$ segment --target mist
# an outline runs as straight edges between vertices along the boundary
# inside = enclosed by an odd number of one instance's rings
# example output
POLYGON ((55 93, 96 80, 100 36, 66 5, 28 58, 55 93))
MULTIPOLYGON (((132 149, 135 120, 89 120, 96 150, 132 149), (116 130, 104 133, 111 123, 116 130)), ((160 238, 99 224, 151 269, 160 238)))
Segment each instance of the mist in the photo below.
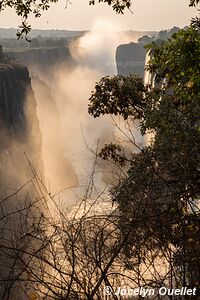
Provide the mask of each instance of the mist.
MULTIPOLYGON (((130 36, 123 34, 121 30, 116 31, 117 25, 110 22, 104 19, 99 19, 94 24, 92 30, 77 40, 72 42, 70 46, 70 52, 75 62, 73 68, 64 62, 52 70, 47 74, 38 72, 40 79, 33 77, 32 82, 38 104, 37 108, 43 139, 43 157, 47 187, 55 194, 63 190, 60 196, 68 199, 67 202, 71 202, 71 198, 65 194, 75 188, 79 187, 79 191, 84 191, 85 187, 90 179, 94 168, 94 153, 105 144, 113 140, 119 133, 111 118, 107 116, 100 117, 95 119, 88 114, 88 100, 95 85, 103 76, 117 74, 115 55, 116 49, 119 44, 133 41, 130 36), (43 84, 38 82, 42 78, 43 84)), ((105 163, 103 167, 100 162, 101 167, 96 166, 96 171, 94 175, 96 185, 101 189, 107 185, 105 173, 112 170, 105 170, 105 163)), ((34 74, 37 75, 37 66, 33 66, 34 74)))

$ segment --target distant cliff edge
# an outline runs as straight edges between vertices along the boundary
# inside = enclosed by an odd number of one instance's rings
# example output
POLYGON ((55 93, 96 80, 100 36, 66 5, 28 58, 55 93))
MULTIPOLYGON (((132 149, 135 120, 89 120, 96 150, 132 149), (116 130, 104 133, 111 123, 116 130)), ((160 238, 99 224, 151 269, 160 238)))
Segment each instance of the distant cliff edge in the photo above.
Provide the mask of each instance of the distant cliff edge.
POLYGON ((52 86, 54 87, 57 77, 57 73, 60 67, 64 66, 66 69, 70 69, 75 66, 75 62, 71 55, 69 47, 65 45, 65 47, 34 48, 13 52, 6 52, 6 57, 11 59, 15 62, 16 60, 27 66, 30 72, 32 80, 32 86, 34 91, 37 104, 37 111, 43 140, 42 147, 46 183, 51 192, 59 191, 64 189, 69 186, 73 186, 78 184, 78 180, 74 170, 68 159, 65 156, 64 141, 61 132, 59 112, 52 94, 52 86))
POLYGON ((67 47, 63 47, 41 48, 36 48, 26 49, 19 51, 12 51, 6 52, 6 57, 14 59, 25 65, 29 67, 36 66, 39 71, 44 71, 44 67, 46 69, 62 64, 63 62, 68 65, 71 66, 75 64, 70 52, 69 47, 65 46, 67 47))

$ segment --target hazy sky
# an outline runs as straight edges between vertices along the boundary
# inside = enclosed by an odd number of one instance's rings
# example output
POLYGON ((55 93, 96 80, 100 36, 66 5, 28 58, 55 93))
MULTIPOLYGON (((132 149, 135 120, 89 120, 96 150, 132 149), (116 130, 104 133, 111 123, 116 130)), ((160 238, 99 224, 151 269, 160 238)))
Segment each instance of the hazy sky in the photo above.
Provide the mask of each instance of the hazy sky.
MULTIPOLYGON (((59 0, 59 3, 53 4, 48 12, 44 12, 42 17, 39 19, 34 19, 32 18, 30 22, 33 28, 53 29, 65 29, 80 30, 91 29, 92 26, 96 19, 103 17, 112 21, 116 24, 117 28, 126 30, 130 29, 137 30, 157 30, 170 28, 174 26, 183 27, 188 24, 191 17, 197 14, 196 9, 188 7, 189 0, 137 0, 133 1, 132 9, 133 13, 126 11, 124 15, 116 15, 108 5, 104 4, 97 4, 93 7, 88 5, 89 0, 71 0, 72 4, 65 9, 66 0, 59 0)), ((10 9, 0 13, 0 27, 16 27, 20 24, 20 20, 15 15, 12 9, 10 9)))

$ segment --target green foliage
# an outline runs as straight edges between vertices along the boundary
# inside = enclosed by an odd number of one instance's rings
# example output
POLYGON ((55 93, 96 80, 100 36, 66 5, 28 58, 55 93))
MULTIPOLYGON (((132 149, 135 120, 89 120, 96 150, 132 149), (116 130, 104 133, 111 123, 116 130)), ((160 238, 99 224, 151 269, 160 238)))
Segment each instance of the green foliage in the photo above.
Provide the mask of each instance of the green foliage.
POLYGON ((111 143, 109 144, 105 144, 105 145, 101 150, 98 156, 104 160, 109 160, 113 161, 113 162, 121 167, 124 167, 127 160, 127 159, 124 152, 123 148, 121 146, 116 144, 111 143))
POLYGON ((142 79, 132 75, 126 77, 121 75, 111 77, 107 76, 102 78, 99 83, 96 83, 95 90, 92 94, 89 100, 90 100, 89 109, 88 108, 89 113, 95 117, 106 114, 121 115, 125 120, 130 116, 137 118, 141 117, 142 113, 142 109, 144 104, 144 95, 146 88, 144 87, 142 79))
MULTIPOLYGON (((102 3, 107 3, 110 7, 111 5, 113 9, 116 13, 120 14, 123 14, 125 9, 130 9, 131 3, 131 1, 129 0, 98 0, 99 3, 104 2, 102 3)), ((89 2, 90 5, 95 5, 96 3, 96 1, 94 0, 92 0, 90 1, 89 2)))
POLYGON ((190 5, 188 6, 193 6, 191 7, 196 6, 199 4, 199 0, 190 0, 190 5))
MULTIPOLYGON (((152 132, 154 136, 153 141, 138 153, 133 153, 127 175, 118 185, 112 188, 112 198, 118 205, 121 216, 120 225, 123 233, 129 232, 131 228, 132 232, 125 248, 126 256, 133 260, 132 254, 136 248, 144 254, 150 246, 160 251, 165 248, 166 252, 170 244, 174 246, 174 252, 170 264, 184 266, 184 277, 191 278, 191 269, 200 274, 200 265, 196 250, 199 246, 196 231, 199 227, 189 234, 189 227, 195 218, 195 224, 199 224, 199 210, 195 208, 196 202, 200 197, 200 34, 196 26, 190 26, 187 30, 183 30, 173 35, 170 39, 159 46, 154 43, 149 46, 151 59, 148 68, 156 82, 155 88, 147 86, 138 79, 131 76, 127 77, 127 89, 123 89, 126 84, 126 78, 116 77, 103 79, 96 87, 96 91, 90 99, 89 112, 96 117, 102 114, 118 114, 129 120, 140 118, 141 134, 152 132), (141 240, 142 244, 136 241, 141 240)), ((113 162, 117 159, 113 153, 113 162)), ((198 276, 198 285, 200 280, 198 276)))
POLYGON ((148 68, 150 71, 155 73, 157 80, 163 80, 165 77, 167 80, 167 85, 171 86, 175 89, 175 93, 183 92, 183 88, 186 87, 184 90, 184 94, 187 93, 187 97, 192 91, 196 92, 195 89, 198 88, 200 81, 200 56, 199 52, 200 46, 199 31, 192 27, 187 30, 183 30, 178 33, 173 35, 171 39, 164 43, 162 47, 156 46, 156 44, 149 45, 148 48, 151 48, 150 53, 152 57, 150 64, 148 68))

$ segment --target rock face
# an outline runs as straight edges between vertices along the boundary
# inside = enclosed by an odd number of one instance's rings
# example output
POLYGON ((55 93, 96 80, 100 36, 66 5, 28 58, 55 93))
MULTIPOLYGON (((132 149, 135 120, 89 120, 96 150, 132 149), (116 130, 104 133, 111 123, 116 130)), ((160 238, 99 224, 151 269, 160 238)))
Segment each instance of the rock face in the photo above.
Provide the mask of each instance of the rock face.
MULTIPOLYGON (((36 111, 36 102, 31 85, 31 81, 28 70, 26 67, 13 61, 6 61, 1 50, 0 57, 0 282, 0 299, 15 299, 8 296, 11 286, 13 287, 10 277, 12 272, 13 278, 17 277, 17 272, 19 272, 19 260, 16 259, 13 249, 18 245, 22 245, 20 238, 27 228, 27 206, 29 211, 36 200, 36 191, 32 183, 27 183, 32 179, 35 171, 40 178, 43 173, 42 146, 42 138, 36 111)), ((38 214, 34 213, 33 219, 37 218, 38 214)), ((22 300, 26 298, 21 297, 22 300)))
POLYGON ((146 54, 146 51, 143 44, 141 43, 131 43, 129 44, 125 44, 118 46, 116 52, 116 56, 117 70, 119 75, 126 75, 133 74, 138 75, 143 78, 144 76, 144 70, 146 54))
POLYGON ((4 59, 4 55, 1 44, 0 46, 0 61, 4 61, 5 57, 4 59))
POLYGON ((70 186, 75 186, 78 184, 78 180, 74 170, 68 159, 65 156, 64 142, 62 137, 60 125, 60 118, 56 104, 52 96, 51 85, 53 85, 56 78, 57 71, 62 65, 66 69, 73 67, 75 63, 71 55, 68 47, 60 47, 56 48, 41 48, 31 49, 21 52, 6 53, 7 57, 15 57, 15 59, 26 65, 29 69, 32 80, 32 86, 35 94, 37 105, 37 111, 39 119, 41 132, 42 132, 43 142, 42 148, 45 173, 45 182, 49 190, 53 193, 60 191, 70 186))
POLYGON ((30 178, 25 155, 29 158, 33 166, 37 172, 42 172, 43 167, 42 158, 42 139, 36 111, 36 102, 31 85, 31 82, 27 68, 13 61, 1 61, 0 66, 0 129, 0 169, 1 193, 3 189, 5 192, 7 188, 17 188, 25 180, 30 178))
POLYGON ((71 56, 70 51, 68 47, 57 47, 53 48, 34 48, 22 51, 16 52, 7 52, 6 54, 8 58, 12 58, 29 67, 34 65, 36 66, 43 71, 44 68, 54 67, 55 65, 60 64, 63 62, 67 63, 70 65, 74 63, 74 62, 71 56))

